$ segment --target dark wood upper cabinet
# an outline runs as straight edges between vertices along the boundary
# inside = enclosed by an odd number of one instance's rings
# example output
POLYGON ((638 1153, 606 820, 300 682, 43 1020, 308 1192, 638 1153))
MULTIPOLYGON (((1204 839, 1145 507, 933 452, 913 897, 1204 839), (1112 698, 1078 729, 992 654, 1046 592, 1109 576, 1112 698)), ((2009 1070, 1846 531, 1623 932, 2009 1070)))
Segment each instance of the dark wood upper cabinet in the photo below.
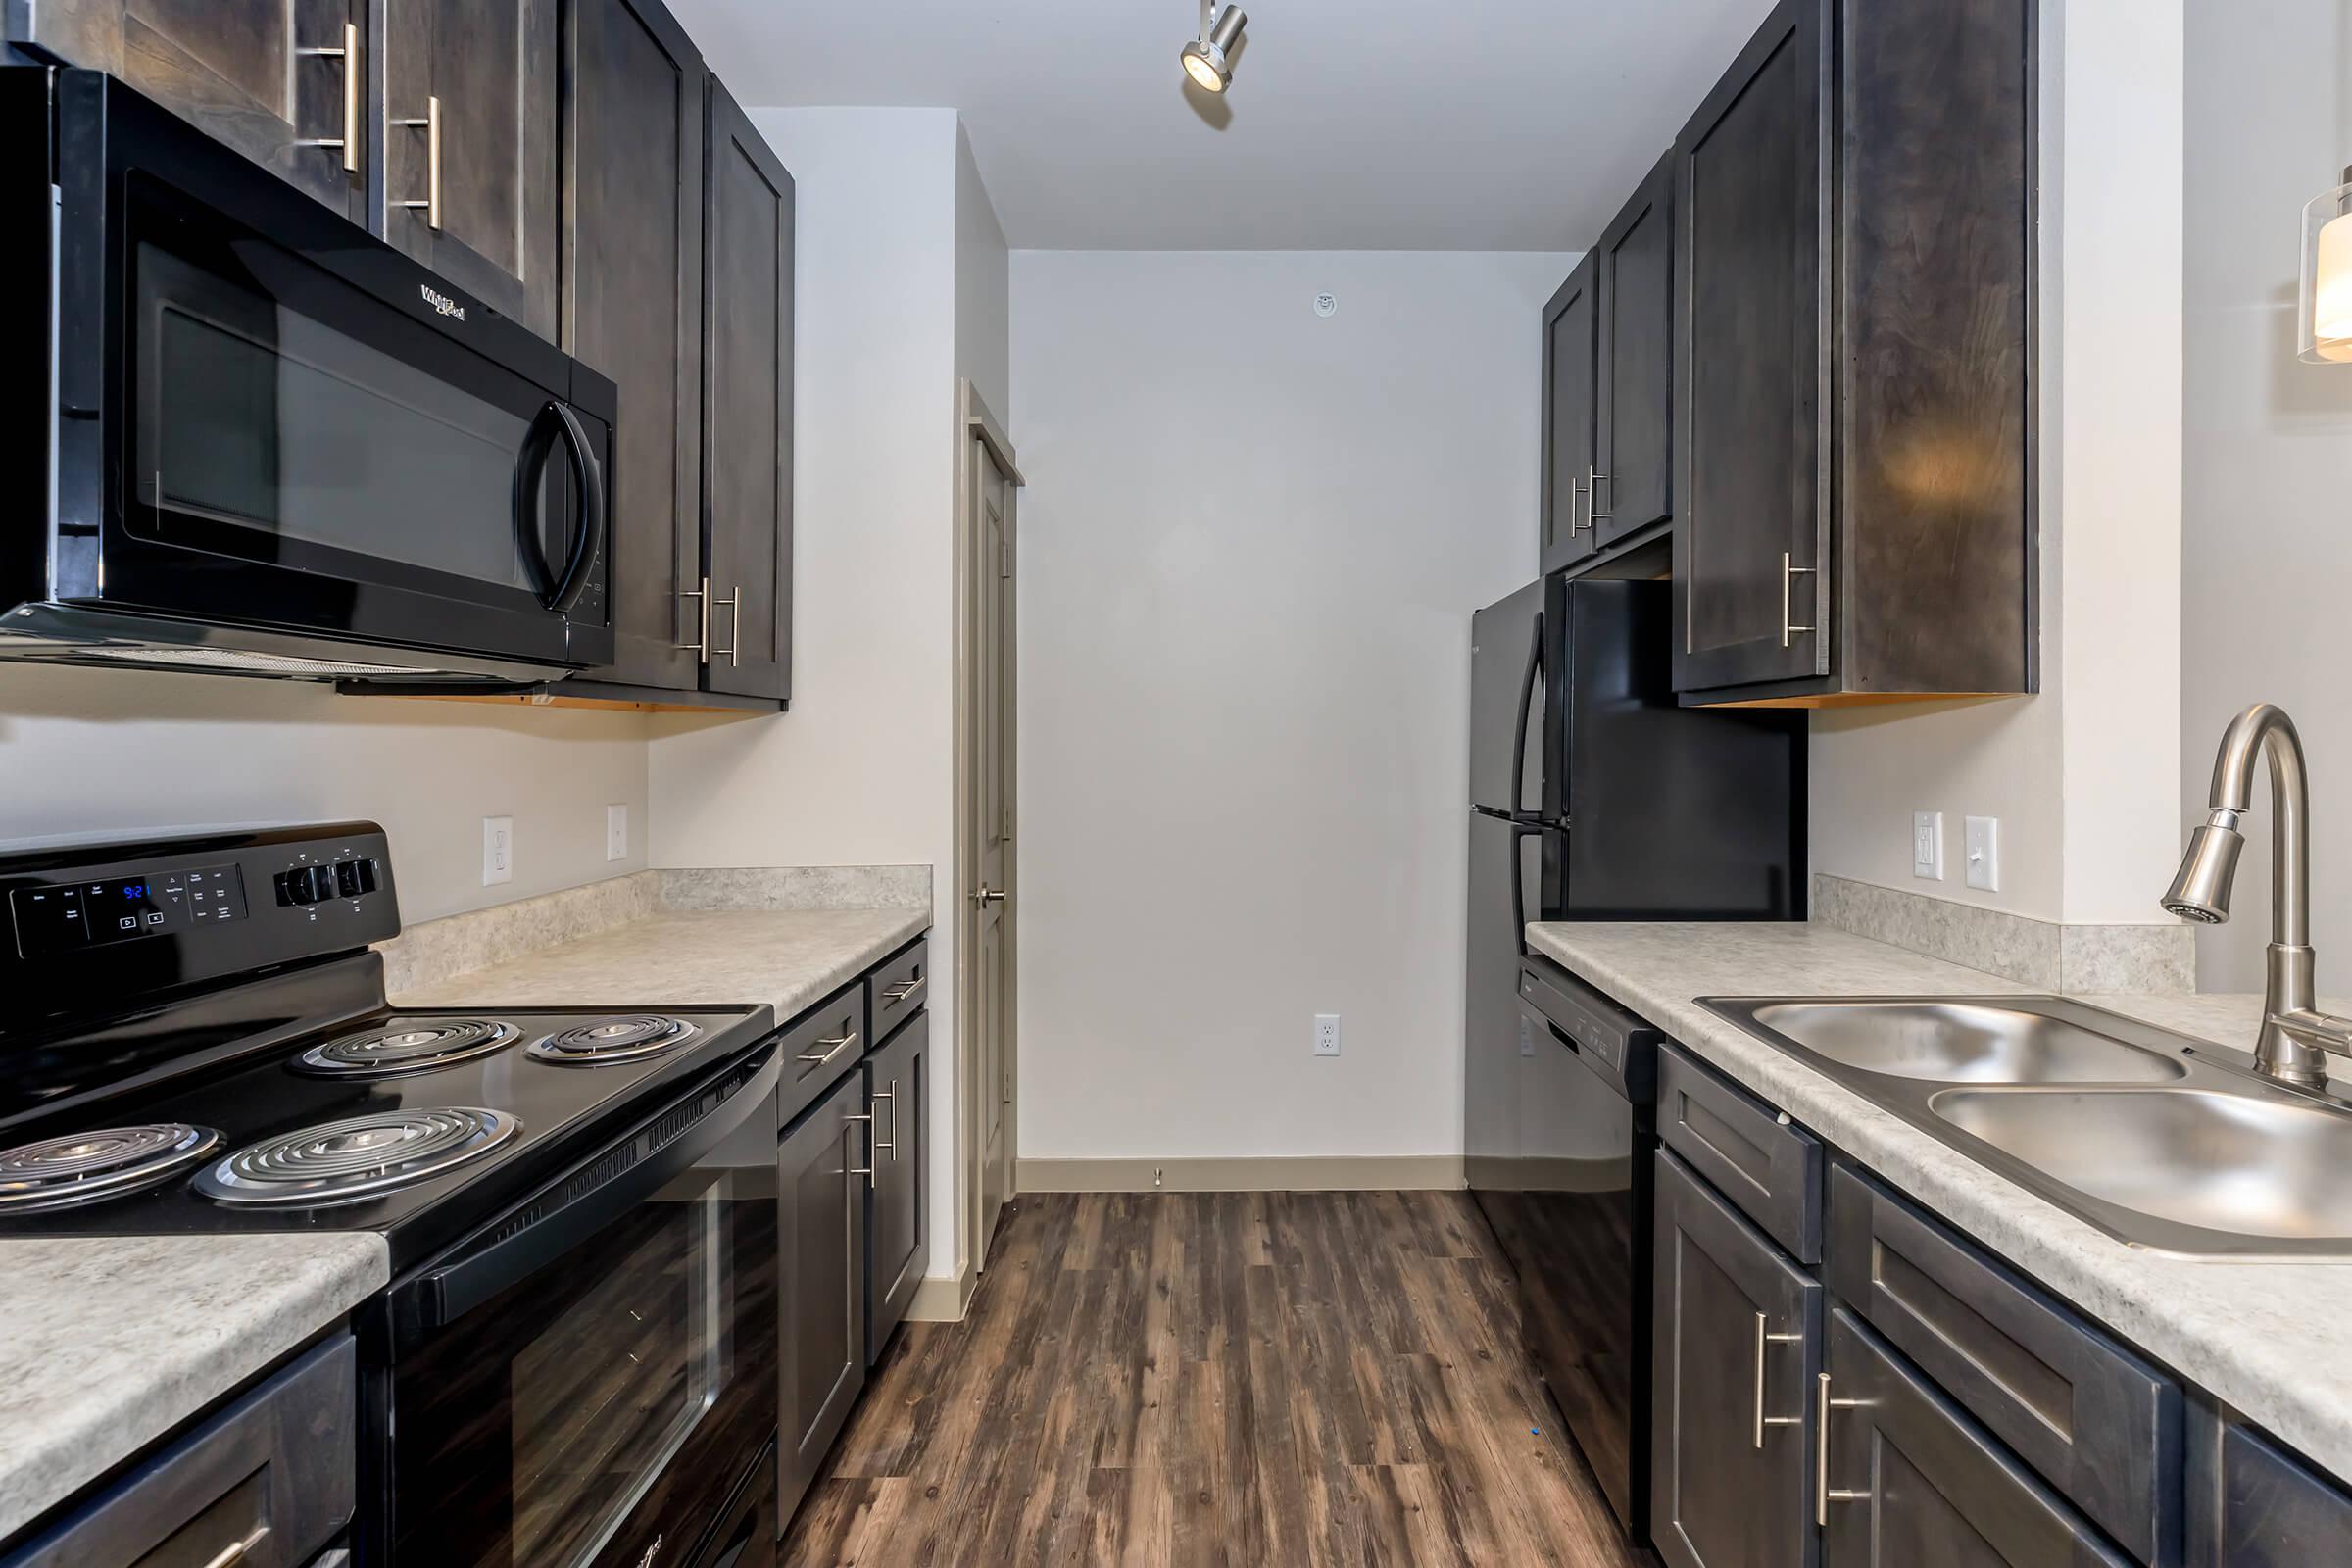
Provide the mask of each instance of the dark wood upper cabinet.
POLYGON ((1660 161, 1609 226, 1594 249, 1598 310, 1595 439, 1596 491, 1590 505, 1594 545, 1603 547, 1673 516, 1674 164, 1670 153, 1660 161))
POLYGON ((1687 700, 1802 704, 2034 690, 2035 532, 2032 482, 2034 0, 1783 0, 1677 138, 1674 226, 1677 234, 1675 574, 1678 600, 1677 686, 1687 700))
POLYGON ((389 241, 491 306, 552 339, 559 334, 558 81, 561 68, 557 0, 379 0, 382 155, 372 172, 382 233, 389 241))
POLYGON ((702 218, 705 68, 699 53, 678 24, 655 0, 572 0, 567 15, 562 119, 564 136, 562 346, 616 381, 620 398, 612 492, 615 523, 611 596, 617 651, 612 665, 594 674, 599 680, 662 690, 694 691, 700 679, 701 482, 702 218))
POLYGON ((355 221, 367 216, 368 0, 44 0, 5 7, 10 39, 71 64, 112 74, 355 221), (357 57, 343 52, 348 41, 357 46, 357 57))
POLYGON ((789 697, 792 564, 792 460, 795 198, 793 178, 715 77, 709 85, 704 195, 703 507, 710 615, 708 687, 714 692, 781 700, 789 697))
POLYGON ((1592 550, 1594 537, 1589 509, 1595 459, 1595 416, 1599 306, 1595 289, 1596 259, 1588 254, 1545 306, 1544 320, 1540 558, 1542 570, 1547 573, 1570 566, 1592 550))

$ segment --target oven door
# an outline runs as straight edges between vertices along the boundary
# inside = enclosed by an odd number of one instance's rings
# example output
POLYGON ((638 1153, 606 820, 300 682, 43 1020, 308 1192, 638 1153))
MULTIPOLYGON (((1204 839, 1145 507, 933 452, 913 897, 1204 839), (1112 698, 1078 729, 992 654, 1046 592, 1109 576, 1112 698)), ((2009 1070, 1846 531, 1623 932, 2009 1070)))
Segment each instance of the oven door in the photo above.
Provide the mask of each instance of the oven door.
POLYGON ((410 1568, 630 1568, 647 1561, 690 1562, 776 1429, 775 1048, 768 1044, 680 1097, 394 1293, 387 1485, 375 1492, 390 1516, 363 1538, 385 1544, 366 1559, 410 1568))
POLYGON ((613 414, 600 377, 360 230, 120 88, 74 73, 60 102, 103 121, 103 178, 74 163, 63 178, 59 368, 61 412, 99 416, 60 419, 57 533, 50 598, 66 607, 479 658, 560 670, 602 662, 611 653, 606 578, 613 414))

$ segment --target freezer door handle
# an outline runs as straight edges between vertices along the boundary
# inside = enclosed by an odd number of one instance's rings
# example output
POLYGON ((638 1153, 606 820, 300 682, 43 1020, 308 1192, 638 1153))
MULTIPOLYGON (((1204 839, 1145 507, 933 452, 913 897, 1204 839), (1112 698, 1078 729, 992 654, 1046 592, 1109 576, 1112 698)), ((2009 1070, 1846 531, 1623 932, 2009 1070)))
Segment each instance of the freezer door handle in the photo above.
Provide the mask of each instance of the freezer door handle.
POLYGON ((1519 688, 1509 787, 1511 810, 1517 811, 1529 808, 1522 797, 1523 792, 1531 703, 1539 677, 1544 673, 1544 618, 1540 611, 1535 618, 1528 655, 1519 688))

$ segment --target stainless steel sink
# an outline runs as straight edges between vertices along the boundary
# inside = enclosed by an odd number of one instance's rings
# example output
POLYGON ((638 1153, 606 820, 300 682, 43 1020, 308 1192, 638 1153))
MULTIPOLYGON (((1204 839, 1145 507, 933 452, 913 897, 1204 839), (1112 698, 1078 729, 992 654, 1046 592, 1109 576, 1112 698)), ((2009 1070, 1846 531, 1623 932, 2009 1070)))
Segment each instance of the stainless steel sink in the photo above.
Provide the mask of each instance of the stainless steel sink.
POLYGON ((2056 997, 1783 998, 1700 998, 1706 1007, 1980 1162, 2128 1244, 2189 1255, 2352 1257, 2352 1103, 2328 1092, 2285 1087, 2254 1073, 2252 1055, 2056 997))
POLYGON ((2053 1015, 1989 1001, 1852 1001, 1774 1004, 1754 1008, 1751 1020, 1821 1055, 1864 1071, 1941 1082, 2008 1084, 2161 1083, 2184 1078, 2187 1069, 2179 1061, 2053 1015))
POLYGON ((2209 1090, 2025 1092, 1949 1090, 1931 1097, 1931 1109, 1954 1126, 2076 1191, 2132 1212, 2206 1231, 2277 1239, 2352 1238, 2352 1115, 2278 1099, 2209 1090))

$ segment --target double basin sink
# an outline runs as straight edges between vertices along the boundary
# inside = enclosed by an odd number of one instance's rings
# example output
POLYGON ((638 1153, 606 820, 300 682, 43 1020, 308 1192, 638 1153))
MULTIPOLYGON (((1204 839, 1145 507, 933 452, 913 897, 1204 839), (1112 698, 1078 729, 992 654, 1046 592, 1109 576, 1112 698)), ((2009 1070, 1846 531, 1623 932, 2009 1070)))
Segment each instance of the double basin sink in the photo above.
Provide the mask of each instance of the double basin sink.
POLYGON ((2352 1110, 2328 1095, 2295 1092, 2255 1075, 2249 1055, 2061 999, 2060 998, 1701 999, 1704 1006, 2126 1243, 2189 1255, 2352 1256, 2352 1110))

